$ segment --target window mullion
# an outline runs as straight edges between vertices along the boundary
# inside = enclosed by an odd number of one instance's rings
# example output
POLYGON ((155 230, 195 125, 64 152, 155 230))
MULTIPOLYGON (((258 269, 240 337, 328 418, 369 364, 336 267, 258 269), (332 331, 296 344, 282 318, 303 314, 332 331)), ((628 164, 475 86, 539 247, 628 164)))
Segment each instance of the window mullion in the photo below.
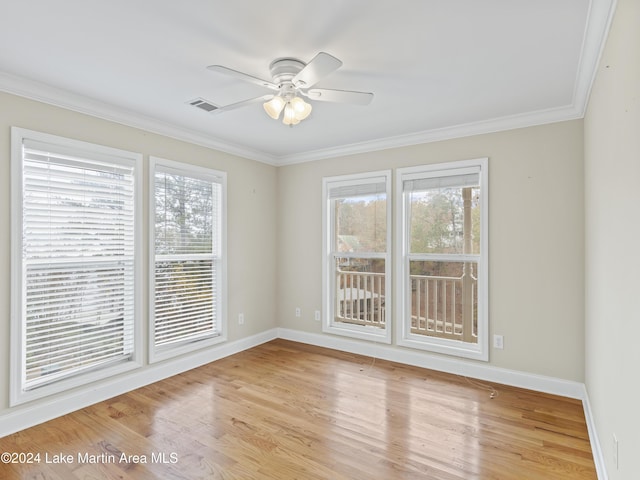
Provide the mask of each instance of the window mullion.
POLYGON ((476 262, 480 261, 481 256, 478 254, 436 254, 414 253, 407 254, 407 258, 413 261, 426 261, 449 262, 476 262))

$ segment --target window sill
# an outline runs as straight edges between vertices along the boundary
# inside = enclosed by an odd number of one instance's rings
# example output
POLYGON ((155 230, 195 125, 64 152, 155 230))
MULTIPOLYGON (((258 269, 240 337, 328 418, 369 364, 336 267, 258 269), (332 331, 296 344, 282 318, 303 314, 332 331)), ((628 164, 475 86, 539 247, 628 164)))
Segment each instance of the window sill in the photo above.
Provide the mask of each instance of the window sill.
POLYGON ((344 325, 335 323, 330 325, 323 325, 323 332, 343 336, 380 343, 391 344, 391 336, 388 327, 384 330, 377 327, 354 325, 344 325))
POLYGON ((227 336, 219 334, 214 336, 195 340, 188 342, 178 344, 174 346, 169 346, 158 348, 152 345, 150 346, 149 363, 151 364, 174 358, 178 356, 190 353, 228 341, 227 340, 227 336))
POLYGON ((479 341, 478 344, 472 344, 459 341, 435 338, 425 336, 409 334, 406 337, 399 335, 397 343, 400 346, 442 354, 482 361, 488 361, 488 348, 479 341))

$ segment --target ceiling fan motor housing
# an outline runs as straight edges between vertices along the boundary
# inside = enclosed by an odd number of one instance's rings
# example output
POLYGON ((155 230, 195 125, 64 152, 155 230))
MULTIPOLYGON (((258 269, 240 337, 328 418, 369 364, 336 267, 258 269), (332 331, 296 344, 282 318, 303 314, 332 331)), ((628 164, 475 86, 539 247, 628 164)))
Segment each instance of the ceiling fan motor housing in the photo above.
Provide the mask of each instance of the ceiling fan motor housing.
POLYGON ((306 64, 298 59, 290 58, 280 58, 272 61, 269 67, 273 82, 277 85, 281 86, 287 83, 292 85, 292 79, 304 68, 306 64))

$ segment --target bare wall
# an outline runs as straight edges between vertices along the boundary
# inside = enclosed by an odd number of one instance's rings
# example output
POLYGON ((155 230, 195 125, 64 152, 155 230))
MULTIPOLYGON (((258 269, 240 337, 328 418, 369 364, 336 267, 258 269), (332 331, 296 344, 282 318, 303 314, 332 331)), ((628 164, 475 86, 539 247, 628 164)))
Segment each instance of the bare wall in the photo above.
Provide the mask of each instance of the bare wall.
POLYGON ((615 14, 593 87, 585 121, 586 301, 586 385, 608 474, 610 479, 637 479, 640 471, 640 412, 638 408, 640 352, 637 341, 640 336, 640 318, 638 311, 640 256, 640 217, 637 210, 640 205, 640 2, 636 0, 618 0, 615 14), (618 439, 618 467, 614 463, 613 435, 618 439))
MULTIPOLYGON (((277 168, 111 122, 10 95, 0 94, 0 149, 2 153, 0 193, 4 198, 0 211, 0 272, 0 309, 6 313, 0 316, 0 415, 8 412, 10 263, 9 204, 9 178, 10 126, 17 126, 143 153, 146 167, 149 155, 208 166, 228 172, 229 340, 241 339, 278 326, 309 332, 322 333, 313 313, 321 306, 321 179, 327 176, 489 156, 490 180, 490 332, 505 335, 505 350, 490 350, 490 365, 580 382, 584 381, 583 184, 583 123, 579 120, 282 167, 277 168), (245 314, 246 324, 239 327, 236 318, 241 311, 245 314), (295 307, 302 308, 302 317, 295 318, 295 307)), ((143 313, 147 314, 145 297, 143 313)))
POLYGON ((490 350, 489 365, 580 382, 584 381, 584 297, 583 122, 577 120, 534 127, 287 166, 278 168, 278 322, 281 327, 321 334, 321 324, 314 320, 314 311, 321 309, 321 219, 322 177, 489 156, 489 218, 490 332, 504 335, 504 350, 490 350), (303 310, 300 318, 295 317, 296 306, 303 310))

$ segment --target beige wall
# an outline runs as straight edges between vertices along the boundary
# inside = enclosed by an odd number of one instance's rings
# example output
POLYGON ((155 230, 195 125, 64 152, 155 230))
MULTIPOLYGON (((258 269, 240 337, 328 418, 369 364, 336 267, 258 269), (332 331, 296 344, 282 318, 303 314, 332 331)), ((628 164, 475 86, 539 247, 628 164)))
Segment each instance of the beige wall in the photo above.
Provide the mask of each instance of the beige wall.
MULTIPOLYGON (((10 265, 10 126, 16 126, 127 150, 144 154, 145 176, 148 169, 148 155, 210 167, 227 172, 228 192, 228 340, 237 340, 275 327, 275 286, 273 280, 276 274, 276 260, 273 253, 276 249, 276 168, 270 166, 129 127, 17 97, 0 93, 0 273, 0 380, 0 416, 8 409, 9 367, 10 265), (239 326, 237 320, 239 312, 245 313, 245 325, 239 326)), ((146 319, 147 304, 145 291, 143 312, 146 319)), ((146 212, 147 195, 145 186, 144 199, 146 212)), ((145 221, 145 243, 148 235, 145 221)), ((145 277, 148 264, 145 257, 145 277)))
POLYGON ((277 316, 280 326, 306 332, 321 333, 321 324, 313 320, 313 311, 321 309, 321 179, 328 176, 482 157, 489 157, 489 216, 490 334, 504 334, 505 350, 490 350, 490 365, 581 382, 584 378, 583 181, 583 122, 579 120, 439 142, 282 167, 278 171, 278 281, 277 316), (302 317, 295 318, 295 307, 302 308, 302 317))
POLYGON ((640 205, 640 2, 636 0, 618 0, 617 9, 593 88, 585 121, 586 296, 586 384, 608 473, 610 479, 635 479, 640 477, 640 411, 638 407, 640 396, 640 350, 637 343, 640 338, 640 320, 638 300, 640 292, 640 215, 637 210, 640 205), (619 440, 619 469, 613 460, 613 434, 619 440))
POLYGON ((10 126, 16 126, 144 153, 146 167, 149 155, 208 166, 228 172, 229 340, 239 339, 278 326, 308 332, 322 333, 313 313, 321 307, 321 178, 327 176, 489 156, 490 194, 490 332, 505 335, 505 350, 490 350, 490 365, 580 382, 584 380, 583 187, 583 123, 579 120, 282 167, 274 167, 15 96, 0 94, 0 150, 3 154, 0 181, 0 226, 0 271, 6 272, 0 278, 0 333, 0 415, 8 410, 10 257, 9 248, 9 172, 10 126), (245 313, 246 325, 237 326, 237 314, 245 313), (303 310, 300 319, 294 316, 296 306, 303 310))

